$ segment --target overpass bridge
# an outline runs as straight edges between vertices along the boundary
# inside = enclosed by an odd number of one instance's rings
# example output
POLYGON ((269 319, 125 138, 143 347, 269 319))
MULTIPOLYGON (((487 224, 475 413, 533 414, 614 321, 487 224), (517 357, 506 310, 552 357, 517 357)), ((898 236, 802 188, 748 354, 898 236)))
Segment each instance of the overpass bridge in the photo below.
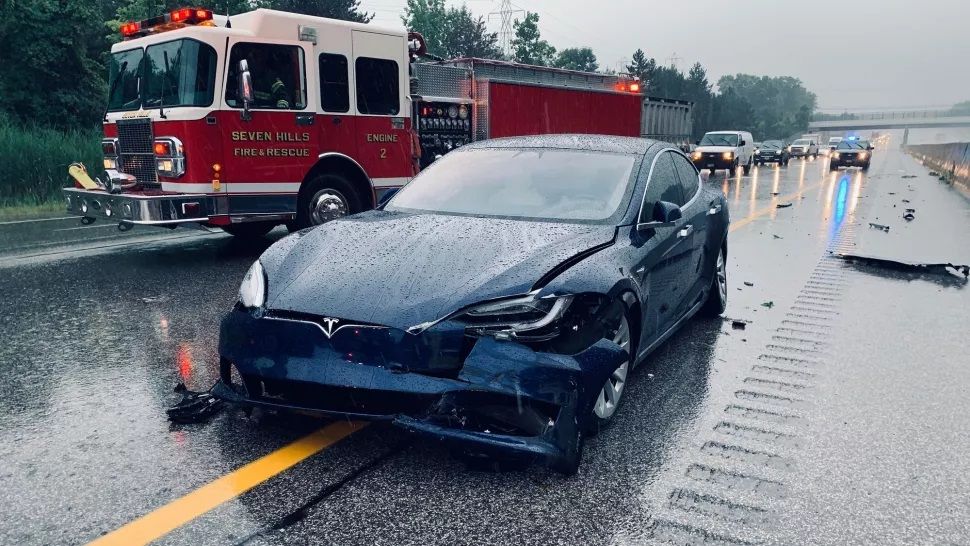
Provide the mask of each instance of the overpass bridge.
POLYGON ((831 119, 816 119, 809 122, 809 131, 836 131, 859 130, 900 129, 929 128, 960 127, 970 127, 970 115, 953 115, 950 111, 929 110, 925 111, 904 111, 853 113, 845 113, 831 119))

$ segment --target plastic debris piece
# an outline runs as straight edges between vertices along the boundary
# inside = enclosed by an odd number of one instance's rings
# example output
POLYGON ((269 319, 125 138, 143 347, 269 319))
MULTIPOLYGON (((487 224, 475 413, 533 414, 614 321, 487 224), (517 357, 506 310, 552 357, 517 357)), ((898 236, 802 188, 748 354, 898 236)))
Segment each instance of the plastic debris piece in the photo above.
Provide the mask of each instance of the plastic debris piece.
POLYGON ((745 330, 747 324, 743 321, 737 320, 733 320, 732 323, 732 329, 737 330, 745 330))
POLYGON ((772 301, 768 301, 761 304, 762 307, 765 307, 770 309, 774 307, 774 302, 772 301))
POLYGON ((890 226, 881 224, 873 223, 869 223, 870 228, 878 229, 883 231, 885 232, 889 232, 890 228, 890 226))
POLYGON ((851 262, 856 262, 868 265, 903 271, 952 275, 961 279, 965 282, 970 280, 970 265, 955 265, 951 263, 918 263, 901 261, 871 256, 833 253, 835 257, 851 262))
POLYGON ((746 286, 753 287, 754 285, 754 283, 752 282, 746 281, 745 280, 743 284, 746 286))
POLYGON ((182 398, 176 405, 167 409, 166 413, 170 421, 183 424, 204 422, 218 412, 223 407, 223 401, 213 396, 209 391, 199 392, 189 390, 181 383, 175 387, 175 392, 182 392, 182 398))
POLYGON ((915 215, 911 212, 906 212, 903 216, 904 220, 911 221, 915 219, 915 215))
POLYGON ((935 171, 930 171, 929 174, 931 176, 938 176, 941 174, 935 171))
POLYGON ((773 196, 777 196, 780 195, 780 192, 771 192, 772 197, 773 196))
POLYGON ((904 175, 900 178, 907 179, 912 178, 916 178, 916 175, 906 174, 908 175, 904 175))
POLYGON ((774 235, 772 236, 776 239, 783 239, 783 237, 778 235, 774 235))
POLYGON ((792 203, 788 202, 790 203, 780 203, 776 205, 776 208, 784 208, 791 207, 792 205, 792 203))

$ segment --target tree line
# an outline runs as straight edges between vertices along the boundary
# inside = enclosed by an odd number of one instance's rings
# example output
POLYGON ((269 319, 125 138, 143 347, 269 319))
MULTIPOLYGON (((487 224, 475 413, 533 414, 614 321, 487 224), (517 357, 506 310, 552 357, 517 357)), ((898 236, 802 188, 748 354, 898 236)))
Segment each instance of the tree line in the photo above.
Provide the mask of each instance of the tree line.
MULTIPOLYGON (((97 127, 105 104, 108 50, 121 37, 117 29, 125 22, 145 19, 186 4, 184 0, 8 0, 0 5, 0 115, 0 120, 64 129, 97 127)), ((751 130, 757 138, 783 138, 804 130, 815 108, 817 99, 796 78, 738 75, 720 77, 716 87, 709 81, 704 67, 697 62, 685 73, 673 66, 663 66, 638 48, 623 71, 640 78, 646 95, 693 101, 695 137, 713 128, 735 128, 751 130)), ((483 16, 475 17, 466 6, 452 7, 443 0, 408 0, 401 22, 425 36, 431 53, 447 58, 470 56, 499 59, 504 58, 496 33, 488 31, 483 16)), ((614 72, 601 66, 591 47, 557 48, 540 35, 538 13, 528 13, 514 24, 514 35, 510 45, 511 61, 576 70, 614 72)), ((191 3, 228 16, 261 7, 367 23, 374 17, 362 9, 359 0, 198 0, 191 3)))

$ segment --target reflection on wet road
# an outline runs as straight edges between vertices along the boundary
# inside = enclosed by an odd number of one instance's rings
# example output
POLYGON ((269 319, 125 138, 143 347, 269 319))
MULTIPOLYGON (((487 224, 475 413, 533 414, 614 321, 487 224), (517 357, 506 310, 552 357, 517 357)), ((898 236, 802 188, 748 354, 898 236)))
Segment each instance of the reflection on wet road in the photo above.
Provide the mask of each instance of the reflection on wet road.
POLYGON ((967 542, 970 538, 969 468, 966 461, 970 370, 964 365, 970 304, 966 285, 842 264, 827 252, 885 253, 911 247, 970 263, 967 240, 933 238, 942 225, 967 233, 967 208, 912 160, 893 150, 879 150, 869 173, 830 170, 823 159, 754 168, 749 176, 703 175, 706 184, 722 188, 731 209, 729 318, 745 321, 745 329, 733 329, 730 321, 693 320, 634 373, 614 426, 589 441, 580 474, 570 480, 539 467, 499 472, 471 471, 435 444, 413 442, 407 435, 378 423, 362 429, 302 417, 224 413, 208 424, 172 426, 164 417, 178 383, 205 389, 217 376, 218 320, 235 298, 239 280, 263 248, 244 247, 222 234, 146 233, 97 240, 104 230, 59 232, 60 222, 0 227, 4 313, 0 315, 0 359, 7 379, 0 384, 0 544, 150 541, 177 544, 676 542, 967 542), (898 215, 904 198, 919 210, 918 220, 907 224, 898 215), (868 228, 869 221, 893 225, 889 233, 868 228))

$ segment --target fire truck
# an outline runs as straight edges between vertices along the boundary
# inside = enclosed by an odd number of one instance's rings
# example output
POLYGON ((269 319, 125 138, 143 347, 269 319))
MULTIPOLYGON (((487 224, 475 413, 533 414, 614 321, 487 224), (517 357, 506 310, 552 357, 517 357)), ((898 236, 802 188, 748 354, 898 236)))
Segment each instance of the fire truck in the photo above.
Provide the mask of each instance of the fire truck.
POLYGON ((87 223, 98 220, 118 223, 119 230, 136 225, 217 227, 242 237, 261 236, 280 223, 297 230, 375 207, 386 193, 403 185, 441 154, 479 139, 536 134, 579 133, 639 136, 644 100, 636 78, 563 70, 474 58, 430 61, 421 35, 362 24, 263 9, 225 18, 205 9, 182 8, 152 19, 124 24, 120 29, 123 39, 111 49, 108 105, 104 116, 103 175, 93 179, 81 165, 71 166, 74 187, 64 188, 67 210, 87 223))

